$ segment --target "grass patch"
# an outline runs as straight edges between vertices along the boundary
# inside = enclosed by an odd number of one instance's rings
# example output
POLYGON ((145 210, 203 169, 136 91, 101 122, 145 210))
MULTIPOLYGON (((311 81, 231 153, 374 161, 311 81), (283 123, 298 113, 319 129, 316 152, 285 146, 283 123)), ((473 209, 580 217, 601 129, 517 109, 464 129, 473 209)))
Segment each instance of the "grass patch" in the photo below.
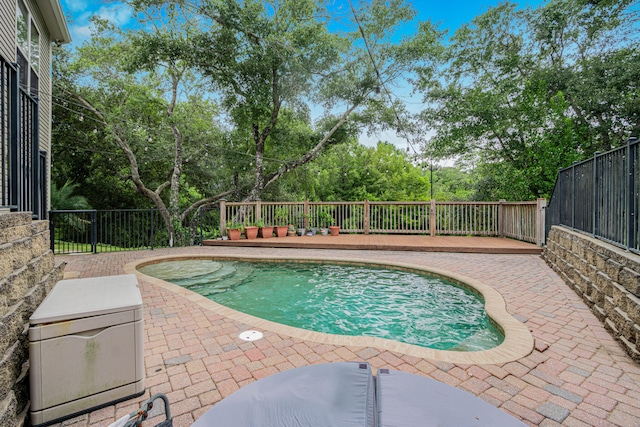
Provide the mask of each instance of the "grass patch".
MULTIPOLYGON (((54 254, 62 254, 85 253, 92 253, 93 251, 92 245, 88 243, 81 243, 61 241, 54 241, 54 254)), ((96 253, 108 252, 125 251, 148 249, 148 246, 140 247, 128 248, 105 244, 99 243, 96 246, 96 253)))

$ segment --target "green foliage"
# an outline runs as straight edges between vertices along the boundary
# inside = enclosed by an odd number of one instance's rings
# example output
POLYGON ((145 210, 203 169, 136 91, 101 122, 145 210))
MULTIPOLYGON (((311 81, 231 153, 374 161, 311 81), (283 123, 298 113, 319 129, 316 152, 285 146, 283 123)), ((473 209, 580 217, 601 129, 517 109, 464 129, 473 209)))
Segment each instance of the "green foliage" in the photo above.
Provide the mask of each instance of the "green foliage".
MULTIPOLYGON (((393 34, 414 16, 413 9, 402 0, 365 2, 358 10, 359 23, 364 31, 357 30, 354 16, 341 16, 341 22, 333 22, 323 2, 307 0, 262 1, 256 0, 234 1, 201 0, 195 3, 172 2, 168 4, 141 0, 133 3, 140 11, 144 11, 154 23, 175 19, 187 21, 182 32, 138 33, 132 40, 133 49, 131 61, 137 68, 150 69, 158 62, 178 62, 204 77, 230 120, 229 145, 235 153, 226 159, 237 187, 237 196, 249 200, 264 198, 263 191, 284 175, 318 157, 326 147, 344 142, 355 136, 364 123, 356 118, 358 114, 385 116, 384 111, 389 111, 375 94, 383 79, 388 85, 406 71, 417 54, 406 39, 398 42, 393 34), (309 111, 313 108, 324 110, 317 123, 311 123, 309 111), (363 33, 367 36, 368 51, 362 42, 363 33), (375 70, 370 57, 375 56, 375 70)), ((275 189, 272 194, 288 195, 290 191, 275 189)), ((383 123, 376 123, 371 127, 381 127, 383 123)))
MULTIPOLYGON (((83 210, 92 209, 84 196, 74 194, 77 190, 80 184, 67 180, 62 187, 58 188, 54 181, 51 185, 50 194, 52 210, 83 210)), ((87 231, 90 230, 91 222, 82 215, 66 214, 59 214, 55 216, 56 225, 54 231, 54 240, 70 240, 70 236, 78 237, 86 235, 87 231)))
POLYGON ((326 208, 321 210, 318 214, 318 216, 317 221, 320 226, 321 227, 325 228, 331 225, 335 225, 335 220, 333 216, 329 213, 329 212, 326 208))
POLYGON ((425 173, 433 176, 433 199, 440 201, 468 201, 473 199, 474 195, 473 172, 465 171, 455 167, 440 167, 436 165, 432 171, 425 164, 425 173))
POLYGON ((242 223, 236 222, 232 220, 231 220, 226 223, 226 229, 229 230, 237 230, 244 231, 244 224, 242 223))
MULTIPOLYGON (((624 143, 627 136, 640 133, 638 14, 633 1, 552 0, 534 9, 522 9, 509 2, 501 3, 461 27, 445 45, 443 32, 430 22, 418 23, 417 33, 399 38, 398 34, 416 14, 405 0, 374 0, 358 5, 359 28, 350 12, 335 22, 333 4, 311 0, 179 1, 134 0, 129 3, 139 12, 141 30, 124 32, 102 20, 94 19, 94 36, 74 53, 57 49, 54 67, 52 144, 54 183, 75 182, 74 192, 95 208, 156 207, 172 213, 165 220, 168 241, 193 241, 188 218, 200 202, 230 191, 234 200, 412 200, 529 199, 549 195, 559 168, 624 143), (355 142, 363 130, 378 131, 408 126, 402 102, 388 98, 385 90, 400 79, 410 79, 423 95, 425 107, 414 126, 416 139, 424 142, 423 158, 457 157, 461 168, 426 167, 389 143, 366 148, 355 142)), ((51 188, 55 207, 64 202, 51 188)))
POLYGON ((91 207, 84 196, 73 194, 81 184, 74 183, 70 180, 67 180, 62 187, 58 188, 56 184, 52 182, 50 195, 51 201, 51 206, 53 210, 76 210, 91 209, 91 207))
POLYGON ((276 225, 286 225, 288 221, 289 215, 289 209, 285 207, 280 207, 275 210, 274 214, 274 218, 273 218, 276 225))
POLYGON ((624 143, 627 137, 640 132, 640 104, 638 100, 640 73, 636 15, 628 7, 632 2, 588 2, 576 0, 555 0, 534 9, 518 9, 514 3, 502 3, 458 29, 438 62, 426 61, 417 68, 416 86, 424 95, 426 109, 421 113, 422 127, 436 131, 425 147, 430 156, 458 156, 461 161, 476 168, 476 198, 530 199, 549 195, 553 187, 558 168, 568 166, 574 161, 590 157, 596 151, 605 151, 624 143))
POLYGON ((334 147, 310 166, 306 178, 311 200, 333 201, 380 200, 395 200, 399 201, 416 200, 430 200, 429 180, 422 168, 413 164, 404 152, 390 144, 380 143, 375 147, 365 147, 356 143, 334 147))
MULTIPOLYGON (((61 174, 59 179, 73 177, 102 208, 156 207, 164 219, 169 245, 193 241, 187 219, 202 200, 215 200, 215 196, 232 187, 233 176, 217 168, 221 163, 215 154, 225 143, 222 133, 215 125, 219 109, 202 91, 201 81, 183 64, 151 57, 144 67, 134 61, 136 32, 123 32, 96 18, 93 37, 72 55, 63 51, 56 65, 54 86, 59 108, 54 110, 53 149, 55 155, 54 172, 61 174)), ((165 26, 142 26, 142 32, 152 29, 163 35, 181 26, 176 20, 165 26)))

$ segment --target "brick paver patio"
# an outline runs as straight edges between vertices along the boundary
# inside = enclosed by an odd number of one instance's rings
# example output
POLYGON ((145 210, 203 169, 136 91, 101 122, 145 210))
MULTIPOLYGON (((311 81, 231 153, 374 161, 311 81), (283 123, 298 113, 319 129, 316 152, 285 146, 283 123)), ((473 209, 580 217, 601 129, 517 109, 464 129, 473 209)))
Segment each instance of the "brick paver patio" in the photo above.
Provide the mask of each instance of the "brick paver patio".
MULTIPOLYGON (((400 262, 446 270, 471 277, 495 288, 504 296, 509 312, 528 327, 535 338, 536 348, 530 355, 509 363, 497 365, 463 365, 427 360, 370 347, 338 346, 316 343, 266 331, 264 339, 246 343, 238 338, 238 333, 253 328, 204 309, 178 294, 143 281, 140 282, 145 310, 145 344, 146 392, 143 396, 63 422, 64 426, 105 426, 137 408, 142 401, 154 393, 163 392, 169 396, 175 426, 188 426, 218 401, 251 382, 280 371, 311 364, 339 361, 368 361, 374 369, 389 367, 426 376, 470 392, 533 426, 640 426, 640 366, 631 360, 576 294, 536 255, 507 255, 304 249, 212 247, 194 247, 106 254, 56 257, 67 262, 66 272, 79 272, 80 277, 122 274, 124 265, 134 260, 157 256, 186 254, 336 257, 385 262, 400 262)), ((143 425, 152 426, 162 418, 152 418, 143 425)))

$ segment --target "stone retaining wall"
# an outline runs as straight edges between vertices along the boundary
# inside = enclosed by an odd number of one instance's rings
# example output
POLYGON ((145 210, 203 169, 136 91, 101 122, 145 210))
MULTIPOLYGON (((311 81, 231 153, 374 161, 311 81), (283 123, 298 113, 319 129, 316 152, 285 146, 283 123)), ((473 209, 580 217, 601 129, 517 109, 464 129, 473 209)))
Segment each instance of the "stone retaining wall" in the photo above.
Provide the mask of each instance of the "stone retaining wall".
POLYGON ((619 341, 634 360, 640 362, 640 256, 634 254, 584 234, 572 231, 563 227, 553 226, 550 232, 542 257, 585 302, 615 338, 619 341))
POLYGON ((27 331, 29 318, 58 280, 62 279, 64 265, 55 263, 53 254, 50 249, 48 221, 32 221, 30 213, 0 213, 0 426, 24 426, 29 406, 29 384, 28 371, 29 363, 27 331))

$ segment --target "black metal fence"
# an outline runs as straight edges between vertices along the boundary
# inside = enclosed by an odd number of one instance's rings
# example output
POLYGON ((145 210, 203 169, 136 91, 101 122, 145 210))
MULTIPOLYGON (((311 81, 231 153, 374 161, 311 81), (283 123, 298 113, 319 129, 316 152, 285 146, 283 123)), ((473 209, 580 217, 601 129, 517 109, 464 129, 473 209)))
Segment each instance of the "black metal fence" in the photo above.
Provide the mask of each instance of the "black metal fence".
POLYGON ((546 213, 546 236, 553 225, 563 225, 589 234, 634 252, 640 253, 639 199, 640 195, 640 141, 636 138, 628 138, 626 146, 602 154, 598 153, 591 159, 581 162, 560 171, 546 213))
POLYGON ((2 157, 0 167, 0 207, 10 209, 14 211, 29 211, 33 213, 34 218, 41 219, 45 217, 46 209, 46 169, 41 171, 43 154, 46 163, 46 153, 39 151, 39 106, 37 98, 32 97, 28 92, 19 87, 19 79, 16 65, 11 63, 0 54, 0 153, 2 157))
POLYGON ((172 221, 174 233, 171 237, 163 215, 171 212, 154 209, 138 210, 57 210, 49 212, 51 249, 58 254, 110 252, 128 250, 151 249, 163 247, 197 245, 204 239, 216 238, 219 233, 219 209, 217 205, 199 209, 190 218, 186 226, 176 220, 172 221))

